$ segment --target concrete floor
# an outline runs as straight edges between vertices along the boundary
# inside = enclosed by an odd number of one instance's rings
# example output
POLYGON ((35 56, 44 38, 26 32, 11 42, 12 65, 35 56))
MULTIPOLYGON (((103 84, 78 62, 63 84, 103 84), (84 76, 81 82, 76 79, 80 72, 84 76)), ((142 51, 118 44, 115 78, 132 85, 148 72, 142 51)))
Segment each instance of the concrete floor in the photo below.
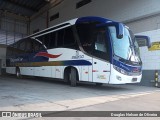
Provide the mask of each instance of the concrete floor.
MULTIPOLYGON (((142 110, 149 111, 160 111, 160 89, 153 87, 148 87, 132 85, 112 85, 96 86, 93 84, 80 84, 76 87, 71 87, 65 83, 60 81, 50 80, 46 79, 30 78, 17 79, 13 76, 0 76, 0 110, 3 111, 63 111, 65 110, 80 111, 133 111, 142 110)), ((70 118, 65 118, 68 119, 70 118)))

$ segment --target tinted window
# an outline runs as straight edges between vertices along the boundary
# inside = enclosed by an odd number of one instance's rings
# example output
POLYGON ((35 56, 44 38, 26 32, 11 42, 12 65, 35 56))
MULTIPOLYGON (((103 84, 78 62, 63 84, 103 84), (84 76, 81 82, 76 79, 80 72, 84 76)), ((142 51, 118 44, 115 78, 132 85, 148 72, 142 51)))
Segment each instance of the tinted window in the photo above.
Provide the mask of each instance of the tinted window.
POLYGON ((32 42, 29 38, 26 42, 26 50, 24 51, 28 52, 32 52, 33 50, 32 46, 32 42))
POLYGON ((42 44, 36 40, 34 39, 28 38, 26 41, 26 47, 25 51, 28 52, 35 52, 40 51, 45 49, 46 48, 42 45, 44 44, 42 44))
POLYGON ((21 43, 20 41, 19 48, 21 50, 25 50, 26 41, 24 39, 21 43))
POLYGON ((55 33, 50 33, 50 41, 48 49, 49 48, 50 49, 55 47, 56 45, 56 33, 54 32, 55 33))
POLYGON ((37 39, 43 43, 47 48, 48 49, 54 48, 56 43, 55 44, 56 40, 56 33, 55 32, 53 33, 49 33, 36 38, 37 39))
POLYGON ((65 30, 64 45, 70 45, 75 43, 75 41, 72 29, 71 27, 67 28, 65 30))
POLYGON ((33 42, 33 51, 36 52, 43 50, 45 50, 44 46, 42 44, 35 40, 31 41, 33 42))
POLYGON ((86 52, 91 53, 93 51, 94 43, 94 38, 93 37, 95 36, 93 36, 95 33, 94 34, 95 30, 95 25, 93 24, 85 23, 83 24, 79 24, 77 25, 77 29, 81 44, 83 48, 86 52))
POLYGON ((55 32, 50 33, 37 37, 36 39, 42 42, 47 48, 47 49, 51 49, 57 47, 66 47, 75 49, 79 48, 77 46, 79 45, 75 45, 76 41, 75 42, 74 35, 72 29, 72 27, 68 27, 63 29, 62 29, 55 32))
POLYGON ((109 56, 107 52, 109 48, 108 45, 108 41, 110 41, 106 39, 106 34, 107 30, 106 27, 97 27, 96 24, 98 23, 82 23, 77 25, 77 29, 80 40, 82 47, 84 50, 85 51, 90 54, 97 57, 102 59, 109 60, 109 56))
POLYGON ((95 50, 103 52, 107 52, 106 49, 106 43, 105 45, 106 35, 105 30, 100 30, 102 31, 98 31, 96 36, 95 43, 95 50))
POLYGON ((57 47, 59 47, 63 46, 64 34, 64 29, 58 31, 57 43, 57 47))
POLYGON ((35 38, 38 39, 40 41, 48 48, 49 42, 49 34, 45 34, 47 35, 42 35, 42 36, 35 38))

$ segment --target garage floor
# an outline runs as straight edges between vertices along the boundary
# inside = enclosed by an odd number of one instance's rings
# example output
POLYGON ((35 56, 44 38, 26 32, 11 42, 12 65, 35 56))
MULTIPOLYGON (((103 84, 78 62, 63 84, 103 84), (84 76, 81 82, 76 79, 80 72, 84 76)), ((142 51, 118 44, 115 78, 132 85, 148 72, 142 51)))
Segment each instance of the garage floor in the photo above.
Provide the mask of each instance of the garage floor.
MULTIPOLYGON (((154 94, 158 97, 149 98, 152 105, 152 109, 155 104, 156 107, 158 103, 160 107, 160 102, 156 103, 152 102, 156 98, 160 100, 160 94, 158 91, 160 90, 159 88, 149 87, 130 85, 120 85, 96 86, 93 84, 81 84, 80 83, 78 87, 71 87, 65 83, 53 80, 43 79, 28 78, 18 79, 13 76, 8 76, 10 77, 5 76, 1 76, 0 79, 0 110, 24 110, 32 111, 30 110, 41 111, 47 111, 67 110, 82 107, 84 107, 97 104, 108 103, 115 101, 116 102, 122 100, 122 101, 132 98, 130 99, 137 97, 142 97, 146 95, 150 95, 154 94)), ((119 106, 115 107, 107 108, 110 109, 114 109, 119 110, 123 109, 120 106, 124 104, 120 104, 119 106)), ((133 109, 128 106, 125 110, 130 110, 133 109)), ((140 108, 142 109, 143 104, 140 108)), ((124 106, 122 107, 125 109, 124 106)), ((102 109, 105 110, 105 108, 102 109)))
POLYGON ((60 81, 51 80, 43 78, 28 78, 18 79, 13 76, 0 76, 0 110, 3 111, 61 111, 65 110, 90 111, 115 111, 113 110, 119 111, 124 110, 122 111, 142 110, 151 111, 149 110, 155 111, 159 111, 160 101, 160 90, 159 88, 139 86, 133 85, 111 85, 97 86, 93 84, 81 84, 77 87, 71 87, 65 83, 60 81))

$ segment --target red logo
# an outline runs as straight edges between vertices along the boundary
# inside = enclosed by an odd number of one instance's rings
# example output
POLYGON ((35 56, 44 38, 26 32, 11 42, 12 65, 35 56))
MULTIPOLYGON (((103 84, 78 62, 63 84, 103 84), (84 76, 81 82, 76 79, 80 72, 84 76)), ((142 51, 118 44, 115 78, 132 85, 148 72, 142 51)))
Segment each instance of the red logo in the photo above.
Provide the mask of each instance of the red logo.
POLYGON ((36 54, 35 57, 40 56, 50 58, 57 58, 63 54, 56 55, 50 54, 46 52, 40 52, 36 54))

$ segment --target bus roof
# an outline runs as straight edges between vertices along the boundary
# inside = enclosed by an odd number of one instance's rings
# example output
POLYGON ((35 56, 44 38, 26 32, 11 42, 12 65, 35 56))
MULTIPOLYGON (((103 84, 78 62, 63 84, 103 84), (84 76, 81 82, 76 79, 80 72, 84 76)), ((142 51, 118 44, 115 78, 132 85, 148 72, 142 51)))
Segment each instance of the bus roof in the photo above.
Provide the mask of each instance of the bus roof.
POLYGON ((44 34, 50 31, 52 31, 63 28, 76 24, 83 23, 83 22, 96 21, 102 23, 116 22, 105 18, 93 16, 89 16, 87 17, 82 17, 73 19, 62 23, 58 24, 54 26, 52 26, 48 28, 38 32, 24 38, 39 36, 42 34, 44 34))
POLYGON ((75 24, 77 24, 83 22, 88 22, 86 21, 90 22, 88 21, 92 22, 90 21, 96 21, 102 23, 114 22, 116 22, 102 17, 90 16, 88 17, 84 17, 78 18, 75 24))

